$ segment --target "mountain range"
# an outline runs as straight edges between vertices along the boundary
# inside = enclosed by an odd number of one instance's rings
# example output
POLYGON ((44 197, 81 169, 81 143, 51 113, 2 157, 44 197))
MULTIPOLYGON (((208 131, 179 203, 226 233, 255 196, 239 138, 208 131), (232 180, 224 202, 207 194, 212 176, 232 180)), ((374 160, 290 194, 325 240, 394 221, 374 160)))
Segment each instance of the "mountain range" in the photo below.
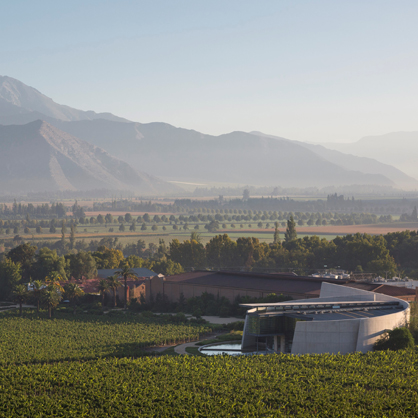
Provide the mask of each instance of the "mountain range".
POLYGON ((134 190, 150 194, 175 193, 180 190, 166 181, 177 182, 224 183, 291 187, 361 185, 374 185, 412 189, 418 189, 418 181, 397 168, 369 157, 349 155, 335 149, 267 135, 260 132, 233 132, 218 136, 213 136, 159 122, 143 124, 126 120, 108 113, 86 112, 58 104, 35 89, 9 77, 0 77, 0 124, 7 125, 0 127, 0 146, 7 151, 0 159, 8 168, 0 168, 0 191, 10 190, 51 190, 105 188, 134 190), (31 150, 30 155, 25 151, 25 147, 31 150), (25 168, 19 172, 18 166, 25 168))
POLYGON ((411 132, 394 132, 381 135, 363 137, 358 141, 351 143, 331 143, 323 144, 325 147, 345 153, 348 153, 364 157, 375 158, 387 164, 391 164, 404 172, 410 176, 418 178, 418 165, 415 158, 418 154, 418 132, 411 132))
POLYGON ((169 191, 173 192, 173 186, 167 183, 135 170, 126 163, 112 156, 102 149, 63 132, 44 121, 39 120, 23 125, 16 125, 0 126, 0 191, 8 193, 24 193, 28 191, 35 192, 63 190, 87 190, 100 189, 139 190, 143 193, 154 194, 169 191))

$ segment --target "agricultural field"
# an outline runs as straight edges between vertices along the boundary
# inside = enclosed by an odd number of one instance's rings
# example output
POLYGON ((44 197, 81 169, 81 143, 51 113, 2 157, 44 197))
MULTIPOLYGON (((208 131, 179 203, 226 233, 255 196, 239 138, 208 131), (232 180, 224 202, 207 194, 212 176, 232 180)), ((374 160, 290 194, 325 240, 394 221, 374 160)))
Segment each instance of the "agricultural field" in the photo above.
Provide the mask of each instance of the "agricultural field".
POLYGON ((415 351, 400 351, 345 355, 307 355, 301 356, 279 355, 255 356, 217 356, 209 357, 187 356, 174 357, 170 356, 114 359, 101 359, 82 362, 76 361, 47 364, 7 364, 0 369, 0 416, 5 417, 27 416, 60 417, 129 417, 294 417, 410 417, 418 415, 418 387, 417 374, 418 356, 415 351))
POLYGON ((142 315, 118 312, 100 316, 96 315, 64 313, 56 312, 54 320, 47 319, 45 313, 38 313, 26 309, 22 318, 13 313, 0 313, 0 365, 16 363, 25 364, 71 360, 86 360, 107 357, 135 357, 144 355, 144 349, 150 346, 172 344, 198 340, 200 334, 210 331, 210 327, 168 323, 163 319, 147 318, 142 315))
MULTIPOLYGON (((199 233, 203 244, 205 244, 216 235, 226 233, 233 239, 251 236, 259 239, 260 241, 269 243, 273 242, 274 227, 274 223, 270 222, 270 228, 259 228, 254 223, 250 229, 246 223, 242 229, 237 223, 235 228, 222 228, 215 232, 211 233, 206 230, 203 223, 199 224, 199 230, 194 228, 196 224, 190 224, 187 230, 182 229, 180 224, 178 230, 173 230, 172 225, 166 225, 166 231, 162 230, 161 224, 156 231, 152 231, 149 225, 146 231, 141 231, 139 225, 135 232, 125 231, 123 232, 119 231, 117 226, 113 228, 113 231, 109 231, 109 227, 94 225, 78 226, 76 230, 75 237, 77 241, 84 239, 88 241, 95 239, 99 240, 105 237, 117 238, 124 245, 132 243, 136 243, 139 239, 144 240, 146 244, 152 243, 157 245, 160 239, 164 239, 167 243, 174 239, 181 241, 189 238, 192 231, 199 233)), ((315 235, 322 239, 332 240, 337 236, 341 236, 358 233, 376 235, 399 231, 414 230, 418 230, 418 223, 414 222, 396 222, 387 224, 353 225, 348 225, 296 226, 298 237, 311 236, 315 235)), ((58 228, 57 233, 53 234, 46 232, 38 235, 34 230, 29 234, 21 234, 22 238, 30 242, 36 243, 38 241, 49 241, 54 242, 60 239, 61 235, 58 228)), ((14 235, 11 233, 8 235, 4 234, 0 235, 0 239, 13 239, 14 235)), ((279 231, 282 240, 284 238, 285 228, 280 226, 279 231)), ((69 232, 67 227, 66 237, 69 238, 69 232)))

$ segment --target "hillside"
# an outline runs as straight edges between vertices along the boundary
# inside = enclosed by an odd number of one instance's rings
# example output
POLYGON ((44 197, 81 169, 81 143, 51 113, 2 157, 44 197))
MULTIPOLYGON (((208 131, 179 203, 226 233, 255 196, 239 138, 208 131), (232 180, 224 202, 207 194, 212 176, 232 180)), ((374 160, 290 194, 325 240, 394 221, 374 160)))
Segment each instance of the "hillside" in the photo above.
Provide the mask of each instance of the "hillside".
POLYGON ((55 120, 49 121, 60 129, 91 143, 104 148, 110 153, 131 164, 139 164, 144 171, 171 180, 209 183, 216 182, 262 185, 280 185, 300 187, 315 186, 321 187, 330 185, 373 184, 393 186, 394 182, 381 173, 366 174, 359 171, 347 169, 329 161, 296 142, 283 139, 269 138, 264 136, 242 132, 235 132, 218 136, 205 135, 196 131, 177 128, 165 123, 123 123, 101 120, 68 122, 55 120))
MULTIPOLYGON (((369 155, 374 157, 363 157, 327 148, 325 146, 306 143, 299 141, 292 141, 312 151, 319 156, 345 169, 359 171, 368 174, 380 174, 384 175, 394 182, 398 187, 409 190, 414 189, 418 189, 418 180, 406 174, 402 171, 392 165, 383 163, 375 159, 379 156, 374 152, 369 155)), ((285 140, 285 138, 277 137, 263 134, 259 132, 252 132, 260 135, 281 140, 285 140)))
POLYGON ((411 176, 418 178, 418 166, 416 163, 416 157, 418 154, 418 132, 395 132, 387 134, 363 137, 359 141, 352 143, 328 143, 323 145, 329 148, 343 152, 353 154, 358 156, 375 158, 385 163, 396 167, 411 176))
POLYGON ((67 121, 103 119, 118 121, 122 122, 127 120, 113 115, 109 113, 98 113, 91 111, 83 111, 55 103, 52 99, 44 95, 37 90, 13 78, 5 76, 0 76, 0 124, 24 124, 39 119, 45 119, 44 116, 67 121))
POLYGON ((41 191, 107 189, 124 190, 133 190, 146 194, 153 194, 162 193, 173 190, 174 186, 143 173, 139 173, 126 163, 112 156, 101 148, 89 144, 62 131, 43 121, 36 121, 25 125, 0 126, 0 193, 14 193, 12 194, 41 191))
POLYGON ((325 148, 277 137, 271 137, 258 132, 234 132, 218 136, 206 135, 196 131, 179 128, 163 123, 152 123, 144 124, 131 122, 108 113, 99 113, 79 110, 58 104, 37 90, 9 77, 0 77, 0 123, 7 125, 22 125, 41 119, 72 136, 102 148, 112 155, 143 171, 167 180, 209 184, 220 183, 292 187, 366 185, 374 185, 418 189, 418 182, 392 166, 386 160, 384 165, 373 158, 360 158, 325 148))

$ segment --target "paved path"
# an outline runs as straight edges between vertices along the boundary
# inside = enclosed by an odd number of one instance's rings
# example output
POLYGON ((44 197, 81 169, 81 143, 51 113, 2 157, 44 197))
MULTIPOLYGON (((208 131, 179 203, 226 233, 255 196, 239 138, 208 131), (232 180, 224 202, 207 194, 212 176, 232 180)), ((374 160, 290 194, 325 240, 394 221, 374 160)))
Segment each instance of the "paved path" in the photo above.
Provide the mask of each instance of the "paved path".
MULTIPOLYGON (((17 309, 19 309, 19 304, 15 304, 17 305, 13 305, 1 307, 0 313, 3 312, 10 310, 17 309)), ((22 304, 22 308, 32 308, 36 309, 36 306, 32 305, 30 305, 22 304)))

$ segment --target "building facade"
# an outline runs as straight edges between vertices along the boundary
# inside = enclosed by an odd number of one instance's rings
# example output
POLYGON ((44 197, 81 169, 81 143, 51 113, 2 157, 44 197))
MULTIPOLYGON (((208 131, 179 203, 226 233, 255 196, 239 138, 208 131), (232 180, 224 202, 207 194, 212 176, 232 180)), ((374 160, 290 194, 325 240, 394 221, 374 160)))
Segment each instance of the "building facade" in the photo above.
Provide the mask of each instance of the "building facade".
POLYGON ((321 286, 320 296, 316 299, 307 299, 288 302, 264 304, 246 304, 240 305, 248 308, 244 328, 242 343, 242 349, 249 351, 262 349, 295 354, 306 354, 366 352, 372 349, 374 342, 378 339, 388 330, 405 325, 409 319, 410 310, 408 302, 391 296, 324 282, 321 286))

